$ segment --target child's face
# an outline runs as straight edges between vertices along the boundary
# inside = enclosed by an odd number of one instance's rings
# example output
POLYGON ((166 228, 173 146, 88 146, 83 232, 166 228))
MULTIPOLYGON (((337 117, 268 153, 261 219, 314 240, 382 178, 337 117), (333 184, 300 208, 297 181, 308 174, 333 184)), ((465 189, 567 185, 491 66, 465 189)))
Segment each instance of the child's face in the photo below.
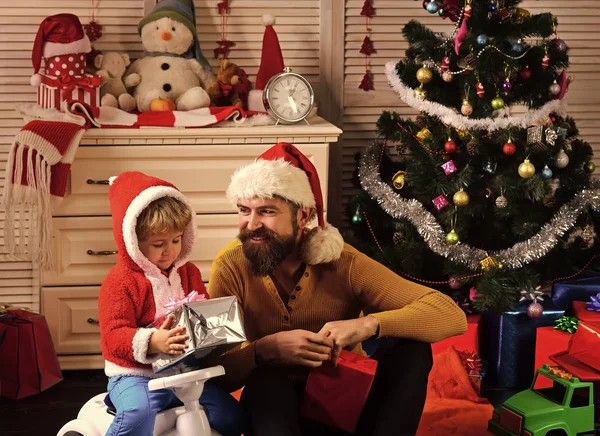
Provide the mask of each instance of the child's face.
POLYGON ((182 247, 182 232, 176 231, 168 232, 156 234, 150 236, 144 240, 139 242, 140 251, 145 255, 148 260, 162 270, 166 270, 170 267, 180 254, 182 247))

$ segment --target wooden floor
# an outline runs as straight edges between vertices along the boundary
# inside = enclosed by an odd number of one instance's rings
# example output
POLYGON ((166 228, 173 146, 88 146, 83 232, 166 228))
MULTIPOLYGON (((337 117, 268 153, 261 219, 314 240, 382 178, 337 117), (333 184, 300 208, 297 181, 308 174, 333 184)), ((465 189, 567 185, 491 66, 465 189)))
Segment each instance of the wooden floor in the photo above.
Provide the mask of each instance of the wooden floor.
POLYGON ((0 398, 0 436, 55 436, 60 428, 67 422, 76 417, 79 410, 87 400, 99 393, 106 391, 107 379, 103 370, 91 370, 87 371, 63 371, 64 380, 54 386, 39 394, 16 401, 0 398))

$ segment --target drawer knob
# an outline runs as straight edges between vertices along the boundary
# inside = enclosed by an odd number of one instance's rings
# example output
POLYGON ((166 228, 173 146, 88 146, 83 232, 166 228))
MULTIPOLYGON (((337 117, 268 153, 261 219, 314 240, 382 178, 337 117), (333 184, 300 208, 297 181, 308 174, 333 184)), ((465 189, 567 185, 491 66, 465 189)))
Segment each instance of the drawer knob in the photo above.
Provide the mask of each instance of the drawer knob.
POLYGON ((114 255, 118 254, 118 251, 114 250, 115 251, 104 250, 106 251, 99 251, 87 250, 87 254, 89 255, 102 256, 114 255))
POLYGON ((109 180, 99 180, 87 179, 87 184, 105 185, 109 185, 109 180))
POLYGON ((91 324, 99 325, 99 320, 92 318, 88 318, 87 321, 90 325, 91 324))

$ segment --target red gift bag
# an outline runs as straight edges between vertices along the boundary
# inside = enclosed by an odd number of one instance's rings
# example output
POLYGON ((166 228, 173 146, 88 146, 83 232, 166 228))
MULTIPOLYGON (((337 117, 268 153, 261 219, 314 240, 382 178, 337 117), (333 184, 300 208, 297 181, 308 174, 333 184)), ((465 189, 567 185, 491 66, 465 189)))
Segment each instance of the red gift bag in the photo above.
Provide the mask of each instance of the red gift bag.
POLYGON ((577 330, 571 339, 569 345, 568 354, 583 363, 599 371, 600 371, 600 323, 585 322, 581 321, 578 325, 577 330))
POLYGON ((342 350, 338 360, 338 364, 335 368, 330 361, 325 363, 320 367, 311 370, 307 381, 301 415, 314 421, 353 433, 357 425, 374 379, 378 361, 348 351, 342 350))
POLYGON ((3 339, 0 343, 0 383, 2 387, 1 395, 11 399, 19 399, 36 394, 54 385, 63 379, 46 320, 43 315, 21 310, 9 310, 0 316, 0 335, 3 339))

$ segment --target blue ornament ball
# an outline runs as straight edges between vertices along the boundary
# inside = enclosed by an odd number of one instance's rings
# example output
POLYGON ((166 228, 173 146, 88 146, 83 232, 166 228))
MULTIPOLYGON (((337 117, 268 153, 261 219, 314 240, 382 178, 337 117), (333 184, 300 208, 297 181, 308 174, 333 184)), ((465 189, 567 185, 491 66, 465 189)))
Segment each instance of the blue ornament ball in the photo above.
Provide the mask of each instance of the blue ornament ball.
POLYGON ((430 0, 424 0, 422 4, 423 8, 426 9, 427 9, 427 7, 430 2, 430 0))
POLYGON ((542 170, 541 174, 544 179, 551 179, 553 175, 553 173, 551 169, 547 166, 545 166, 542 170))
POLYGON ((427 4, 426 9, 430 14, 434 14, 438 12, 439 7, 436 1, 431 1, 427 4))
POLYGON ((519 55, 523 53, 525 48, 522 43, 515 43, 512 47, 512 52, 517 55, 519 55))
POLYGON ((488 11, 492 13, 496 12, 497 8, 497 5, 494 3, 490 3, 488 6, 488 11))
POLYGON ((476 40, 477 44, 481 46, 485 46, 488 42, 488 36, 484 34, 481 34, 477 36, 476 40))

